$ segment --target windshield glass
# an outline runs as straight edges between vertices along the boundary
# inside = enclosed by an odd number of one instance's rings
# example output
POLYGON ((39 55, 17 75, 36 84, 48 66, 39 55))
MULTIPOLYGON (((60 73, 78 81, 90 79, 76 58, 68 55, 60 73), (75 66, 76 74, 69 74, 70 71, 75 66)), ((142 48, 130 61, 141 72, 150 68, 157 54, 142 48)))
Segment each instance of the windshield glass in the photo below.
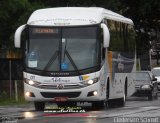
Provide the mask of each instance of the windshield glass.
POLYGON ((151 80, 150 75, 146 72, 139 72, 137 73, 136 74, 136 80, 139 81, 148 81, 149 82, 151 80))
POLYGON ((33 69, 45 71, 75 71, 92 68, 98 66, 99 43, 97 36, 98 30, 98 26, 91 26, 89 27, 74 27, 62 28, 48 27, 50 28, 44 27, 29 27, 29 40, 26 50, 27 48, 26 57, 26 66, 33 69))
POLYGON ((156 76, 160 76, 160 69, 153 69, 152 72, 153 75, 156 76))

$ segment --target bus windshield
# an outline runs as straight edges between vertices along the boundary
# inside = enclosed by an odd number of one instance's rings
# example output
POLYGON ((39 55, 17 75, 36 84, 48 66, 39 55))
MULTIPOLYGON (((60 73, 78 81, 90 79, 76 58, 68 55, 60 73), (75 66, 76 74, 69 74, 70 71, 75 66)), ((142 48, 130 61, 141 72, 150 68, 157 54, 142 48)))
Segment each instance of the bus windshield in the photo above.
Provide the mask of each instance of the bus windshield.
POLYGON ((100 50, 99 49, 100 45, 97 36, 99 31, 99 26, 76 27, 60 27, 31 27, 33 26, 29 27, 29 40, 27 45, 26 46, 27 51, 26 54, 26 66, 33 69, 45 71, 55 71, 57 72, 62 71, 60 72, 67 71, 78 71, 80 70, 92 68, 98 66, 98 59, 100 50))

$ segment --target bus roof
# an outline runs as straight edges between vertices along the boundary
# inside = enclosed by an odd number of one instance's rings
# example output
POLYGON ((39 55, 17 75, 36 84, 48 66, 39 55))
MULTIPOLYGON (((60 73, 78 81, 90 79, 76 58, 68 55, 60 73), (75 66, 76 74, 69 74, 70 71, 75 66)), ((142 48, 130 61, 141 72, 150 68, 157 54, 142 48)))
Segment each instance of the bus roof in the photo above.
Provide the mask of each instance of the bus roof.
POLYGON ((133 25, 133 24, 132 20, 125 17, 121 15, 111 11, 103 8, 93 7, 60 7, 56 8, 52 8, 40 9, 33 12, 29 19, 27 23, 29 25, 33 25, 50 26, 64 26, 81 25, 89 25, 101 23, 104 18, 108 19, 122 22, 127 23, 133 25))

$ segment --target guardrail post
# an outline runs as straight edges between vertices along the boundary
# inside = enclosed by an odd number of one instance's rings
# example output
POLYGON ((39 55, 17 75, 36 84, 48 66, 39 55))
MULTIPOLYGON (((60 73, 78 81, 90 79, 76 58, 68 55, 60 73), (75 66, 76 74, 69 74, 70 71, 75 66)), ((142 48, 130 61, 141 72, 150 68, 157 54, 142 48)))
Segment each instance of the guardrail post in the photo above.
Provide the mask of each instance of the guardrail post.
POLYGON ((18 91, 17 84, 17 80, 15 80, 15 98, 17 102, 18 100, 18 91))
POLYGON ((9 61, 9 77, 10 89, 10 100, 12 96, 12 82, 11 75, 12 77, 11 68, 11 58, 9 61))

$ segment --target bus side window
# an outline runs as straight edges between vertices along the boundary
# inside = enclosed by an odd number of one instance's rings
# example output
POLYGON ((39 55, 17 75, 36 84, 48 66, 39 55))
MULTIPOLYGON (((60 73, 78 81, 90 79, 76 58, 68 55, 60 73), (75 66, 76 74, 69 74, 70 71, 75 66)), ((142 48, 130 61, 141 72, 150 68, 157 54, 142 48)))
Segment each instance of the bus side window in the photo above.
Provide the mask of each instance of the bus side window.
POLYGON ((105 48, 102 48, 102 60, 106 59, 105 58, 105 48))

